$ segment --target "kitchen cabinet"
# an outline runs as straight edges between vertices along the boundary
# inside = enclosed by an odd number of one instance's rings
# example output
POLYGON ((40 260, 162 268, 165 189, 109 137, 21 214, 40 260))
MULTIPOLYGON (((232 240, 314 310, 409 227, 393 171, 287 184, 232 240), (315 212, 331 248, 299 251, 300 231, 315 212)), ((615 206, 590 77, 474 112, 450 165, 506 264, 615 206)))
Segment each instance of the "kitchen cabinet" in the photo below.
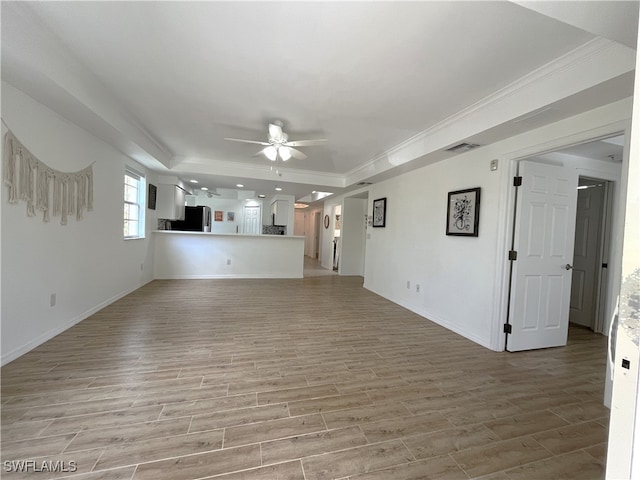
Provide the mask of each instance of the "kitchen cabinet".
POLYGON ((159 219, 176 220, 184 220, 185 210, 186 192, 180 187, 176 185, 164 184, 160 184, 158 188, 157 197, 157 215, 159 219))
POLYGON ((286 226, 288 222, 289 210, 289 202, 285 200, 275 200, 271 205, 271 213, 273 221, 273 225, 280 226, 286 226))

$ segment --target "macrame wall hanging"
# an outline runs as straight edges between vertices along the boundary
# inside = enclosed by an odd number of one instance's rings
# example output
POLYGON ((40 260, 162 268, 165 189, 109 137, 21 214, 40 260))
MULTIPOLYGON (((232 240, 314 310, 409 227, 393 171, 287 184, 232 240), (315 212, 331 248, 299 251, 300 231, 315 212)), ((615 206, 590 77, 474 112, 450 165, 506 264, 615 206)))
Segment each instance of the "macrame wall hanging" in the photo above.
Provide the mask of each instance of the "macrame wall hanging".
POLYGON ((27 216, 36 216, 36 210, 43 211, 43 222, 49 222, 51 215, 61 217, 61 224, 66 226, 69 215, 75 214, 77 220, 82 220, 85 208, 88 212, 93 210, 93 177, 92 164, 85 169, 75 172, 62 172, 51 168, 31 154, 14 135, 10 130, 4 136, 3 173, 4 182, 8 187, 8 203, 18 203, 19 199, 27 202, 27 216))

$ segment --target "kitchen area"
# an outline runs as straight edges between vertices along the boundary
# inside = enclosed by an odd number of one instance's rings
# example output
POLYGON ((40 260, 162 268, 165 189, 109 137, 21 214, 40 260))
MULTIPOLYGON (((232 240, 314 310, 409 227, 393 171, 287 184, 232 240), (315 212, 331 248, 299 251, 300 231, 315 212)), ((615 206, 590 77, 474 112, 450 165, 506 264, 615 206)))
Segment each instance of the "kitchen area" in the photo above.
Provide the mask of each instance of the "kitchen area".
POLYGON ((232 278, 302 278, 304 262, 304 236, 293 236, 294 208, 294 196, 276 195, 269 197, 245 190, 216 188, 213 192, 195 188, 177 177, 160 177, 157 189, 155 205, 159 228, 154 231, 154 276, 159 279, 232 278))

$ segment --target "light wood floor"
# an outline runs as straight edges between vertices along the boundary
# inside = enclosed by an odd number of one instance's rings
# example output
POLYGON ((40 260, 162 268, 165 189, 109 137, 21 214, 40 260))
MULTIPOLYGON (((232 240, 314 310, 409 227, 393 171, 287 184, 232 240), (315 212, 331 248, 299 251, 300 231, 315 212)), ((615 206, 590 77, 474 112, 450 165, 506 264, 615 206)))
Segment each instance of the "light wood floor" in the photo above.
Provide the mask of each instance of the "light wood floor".
POLYGON ((79 480, 182 480, 206 478, 275 480, 472 478, 511 479, 602 479, 609 412, 602 405, 606 350, 604 337, 574 328, 568 347, 522 353, 496 353, 479 346, 361 288, 361 278, 324 276, 293 280, 155 281, 98 313, 2 369, 2 478, 48 479, 72 475, 79 480), (36 469, 46 465, 76 471, 64 473, 6 473, 8 460, 31 459, 36 469))

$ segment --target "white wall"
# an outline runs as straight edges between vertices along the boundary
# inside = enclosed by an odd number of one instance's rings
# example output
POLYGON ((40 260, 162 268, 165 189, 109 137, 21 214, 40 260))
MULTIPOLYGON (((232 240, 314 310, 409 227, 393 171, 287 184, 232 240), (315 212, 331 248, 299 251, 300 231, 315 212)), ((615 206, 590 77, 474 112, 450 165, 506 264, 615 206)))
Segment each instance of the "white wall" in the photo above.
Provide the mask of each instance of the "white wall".
POLYGON ((498 231, 500 176, 498 172, 489 172, 488 160, 479 154, 459 156, 371 186, 367 211, 372 211, 373 199, 387 197, 386 227, 369 229, 370 238, 367 242, 366 251, 365 287, 463 335, 483 345, 488 345, 490 339, 498 231), (445 223, 448 191, 482 187, 479 234, 477 238, 445 236, 445 223), (418 284, 421 292, 415 291, 418 284))
POLYGON ((342 215, 341 246, 339 275, 355 275, 364 276, 366 222, 365 217, 367 209, 367 200, 358 198, 347 198, 343 199, 342 215))
MULTIPOLYGON (((2 210, 2 311, 1 326, 2 364, 7 363, 85 318, 106 305, 152 280, 153 253, 150 244, 149 232, 157 226, 156 212, 146 209, 147 239, 123 240, 123 180, 125 164, 144 172, 144 168, 78 127, 70 123, 10 85, 2 83, 2 119, 22 143, 37 157, 51 167, 63 171, 77 171, 94 162, 94 211, 85 213, 81 222, 70 216, 67 226, 61 226, 59 217, 52 217, 50 223, 44 223, 41 216, 26 217, 26 203, 8 204, 6 186, 2 186, 1 206, 2 210), (51 293, 56 293, 57 303, 53 308, 49 306, 51 293)), ((154 175, 146 179, 154 183, 154 175)))
POLYGON ((162 279, 242 278, 303 278, 304 238, 289 236, 267 235, 217 235, 201 232, 154 232, 154 267, 155 278, 162 279))
MULTIPOLYGON (((372 211, 372 199, 387 197, 386 228, 368 229, 371 238, 367 240, 364 287, 484 346, 497 350, 503 350, 503 335, 498 332, 505 318, 507 291, 507 244, 512 208, 511 165, 513 160, 624 130, 630 117, 630 98, 607 106, 449 159, 373 185, 369 189, 368 212, 372 211), (449 237, 444 234, 448 191, 473 187, 482 187, 479 238, 449 237), (499 170, 494 172, 489 171, 489 161, 499 158, 499 170), (415 291, 418 283, 421 292, 415 291)), ((620 237, 622 222, 618 221, 613 230, 614 239, 620 237)), ((611 259, 612 270, 619 271, 620 259, 611 259)), ((325 213, 331 213, 332 205, 325 204, 325 213)))

